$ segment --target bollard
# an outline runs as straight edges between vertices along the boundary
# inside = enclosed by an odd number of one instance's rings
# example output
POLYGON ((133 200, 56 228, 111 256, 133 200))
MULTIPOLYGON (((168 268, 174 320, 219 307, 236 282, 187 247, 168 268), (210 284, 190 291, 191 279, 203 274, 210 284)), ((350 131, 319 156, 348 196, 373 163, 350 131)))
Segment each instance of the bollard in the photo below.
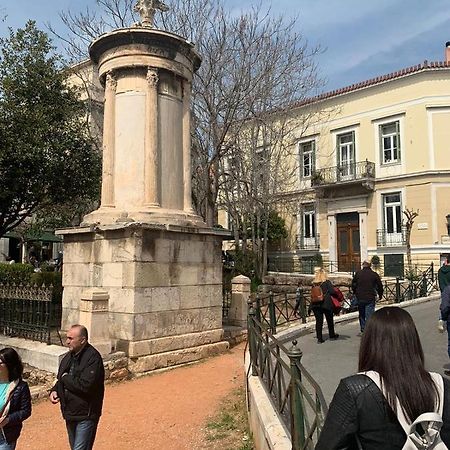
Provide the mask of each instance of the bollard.
POLYGON ((248 320, 248 334, 250 357, 251 361, 252 375, 257 376, 258 375, 257 366, 257 360, 256 337, 256 331, 255 314, 255 310, 253 307, 253 301, 248 302, 249 307, 248 320))
POLYGON ((273 293, 274 292, 270 291, 269 296, 269 315, 271 332, 273 335, 276 334, 276 317, 275 306, 273 297, 273 293))
POLYGON ((291 377, 289 389, 290 393, 291 430, 292 450, 298 450, 303 448, 305 444, 305 423, 304 410, 301 391, 297 384, 297 383, 301 383, 301 372, 297 363, 300 363, 302 356, 301 350, 297 348, 297 341, 295 340, 291 342, 293 344, 290 350, 287 354, 290 360, 291 377))

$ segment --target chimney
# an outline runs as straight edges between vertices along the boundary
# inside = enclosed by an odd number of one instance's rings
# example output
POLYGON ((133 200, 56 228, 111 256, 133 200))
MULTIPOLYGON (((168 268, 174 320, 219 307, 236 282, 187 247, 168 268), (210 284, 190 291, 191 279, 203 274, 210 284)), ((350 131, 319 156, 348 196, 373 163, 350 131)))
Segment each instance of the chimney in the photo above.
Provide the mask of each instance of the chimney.
POLYGON ((450 64, 450 41, 448 41, 447 43, 446 41, 445 58, 445 62, 449 64, 450 64))

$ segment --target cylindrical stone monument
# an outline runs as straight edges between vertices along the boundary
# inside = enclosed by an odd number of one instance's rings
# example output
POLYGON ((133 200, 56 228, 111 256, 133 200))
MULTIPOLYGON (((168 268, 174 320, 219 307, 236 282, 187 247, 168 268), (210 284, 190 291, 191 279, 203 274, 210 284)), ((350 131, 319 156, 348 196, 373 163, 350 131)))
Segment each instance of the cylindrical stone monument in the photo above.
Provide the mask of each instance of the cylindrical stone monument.
POLYGON ((227 343, 222 342, 222 276, 221 243, 225 233, 211 229, 193 212, 191 203, 190 110, 191 84, 193 73, 200 65, 200 58, 192 44, 180 36, 151 28, 154 10, 152 1, 140 0, 139 5, 151 14, 142 17, 144 26, 119 29, 101 36, 91 44, 89 51, 105 90, 102 189, 100 208, 86 216, 81 227, 59 231, 64 237, 64 263, 63 330, 82 319, 96 325, 98 331, 90 330, 103 349, 108 348, 105 342, 110 340, 112 348, 125 351, 133 361, 132 371, 140 372, 194 360, 213 354, 226 348, 227 343), (86 315, 97 308, 84 307, 92 292, 103 301, 101 312, 92 320, 86 315), (108 327, 98 324, 103 316, 108 319, 108 327))

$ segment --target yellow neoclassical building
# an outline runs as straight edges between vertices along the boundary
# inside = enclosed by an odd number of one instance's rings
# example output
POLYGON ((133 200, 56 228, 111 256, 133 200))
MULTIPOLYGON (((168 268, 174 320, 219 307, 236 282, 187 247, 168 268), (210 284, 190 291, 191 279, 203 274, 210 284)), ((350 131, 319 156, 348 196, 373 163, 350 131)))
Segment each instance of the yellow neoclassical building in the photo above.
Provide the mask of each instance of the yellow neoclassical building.
POLYGON ((316 122, 297 140, 295 152, 299 169, 297 199, 299 212, 286 218, 291 235, 282 252, 271 253, 268 258, 273 262, 290 259, 300 264, 317 259, 319 253, 332 270, 345 271, 358 267, 361 261, 378 255, 386 275, 399 273, 406 262, 406 235, 404 210, 418 211, 411 234, 411 250, 413 264, 440 263, 444 254, 450 253, 450 45, 448 42, 445 61, 434 63, 427 62, 324 94, 292 108, 292 114, 300 118, 313 108, 332 111, 325 120, 316 122))

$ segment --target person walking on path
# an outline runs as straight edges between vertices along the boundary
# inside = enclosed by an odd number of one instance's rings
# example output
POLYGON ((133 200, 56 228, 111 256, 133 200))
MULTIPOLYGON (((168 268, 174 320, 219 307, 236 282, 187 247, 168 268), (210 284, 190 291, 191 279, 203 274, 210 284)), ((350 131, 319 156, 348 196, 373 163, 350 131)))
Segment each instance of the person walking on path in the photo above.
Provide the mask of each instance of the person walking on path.
POLYGON ((352 290, 357 299, 358 305, 360 328, 361 333, 363 333, 366 325, 366 323, 374 312, 375 308, 376 295, 377 293, 380 300, 383 295, 383 287, 380 276, 372 270, 370 262, 364 261, 362 265, 362 269, 357 272, 353 278, 352 283, 352 290))
POLYGON ((426 371, 424 361, 424 354, 418 333, 411 315, 404 309, 397 307, 387 307, 376 311, 369 322, 361 341, 359 355, 359 374, 342 379, 335 393, 315 450, 332 450, 356 448, 367 450, 395 450, 419 448, 442 449, 450 446, 450 380, 444 379, 439 374, 426 371), (410 425, 414 422, 418 423, 416 433, 421 433, 420 446, 413 443, 417 436, 412 434, 416 427, 410 425), (442 442, 447 446, 442 448, 442 442))
MULTIPOLYGON (((450 359, 450 257, 448 254, 443 265, 438 272, 438 282, 441 293, 440 315, 440 319, 446 323, 446 327, 448 334, 448 355, 450 359)), ((450 376, 450 370, 444 370, 445 375, 450 376)))
POLYGON ((66 343, 70 350, 64 357, 60 364, 57 377, 57 381, 50 393, 50 399, 53 404, 60 403, 62 414, 65 421, 71 450, 91 450, 94 442, 99 420, 101 415, 104 395, 104 368, 101 355, 93 346, 88 343, 88 331, 83 325, 74 325, 68 330, 66 343))
POLYGON ((0 450, 14 450, 22 429, 22 422, 31 416, 31 396, 28 384, 22 380, 23 366, 19 355, 13 348, 5 348, 0 351, 0 450))
POLYGON ((316 321, 316 335, 318 343, 323 343, 324 341, 322 332, 323 326, 323 319, 325 315, 329 332, 329 339, 336 339, 340 336, 334 332, 333 307, 331 297, 331 295, 335 293, 335 289, 330 280, 328 280, 324 269, 319 268, 315 270, 315 275, 312 282, 313 286, 311 292, 311 308, 314 314, 316 321), (321 298, 313 298, 318 286, 321 291, 321 298))

